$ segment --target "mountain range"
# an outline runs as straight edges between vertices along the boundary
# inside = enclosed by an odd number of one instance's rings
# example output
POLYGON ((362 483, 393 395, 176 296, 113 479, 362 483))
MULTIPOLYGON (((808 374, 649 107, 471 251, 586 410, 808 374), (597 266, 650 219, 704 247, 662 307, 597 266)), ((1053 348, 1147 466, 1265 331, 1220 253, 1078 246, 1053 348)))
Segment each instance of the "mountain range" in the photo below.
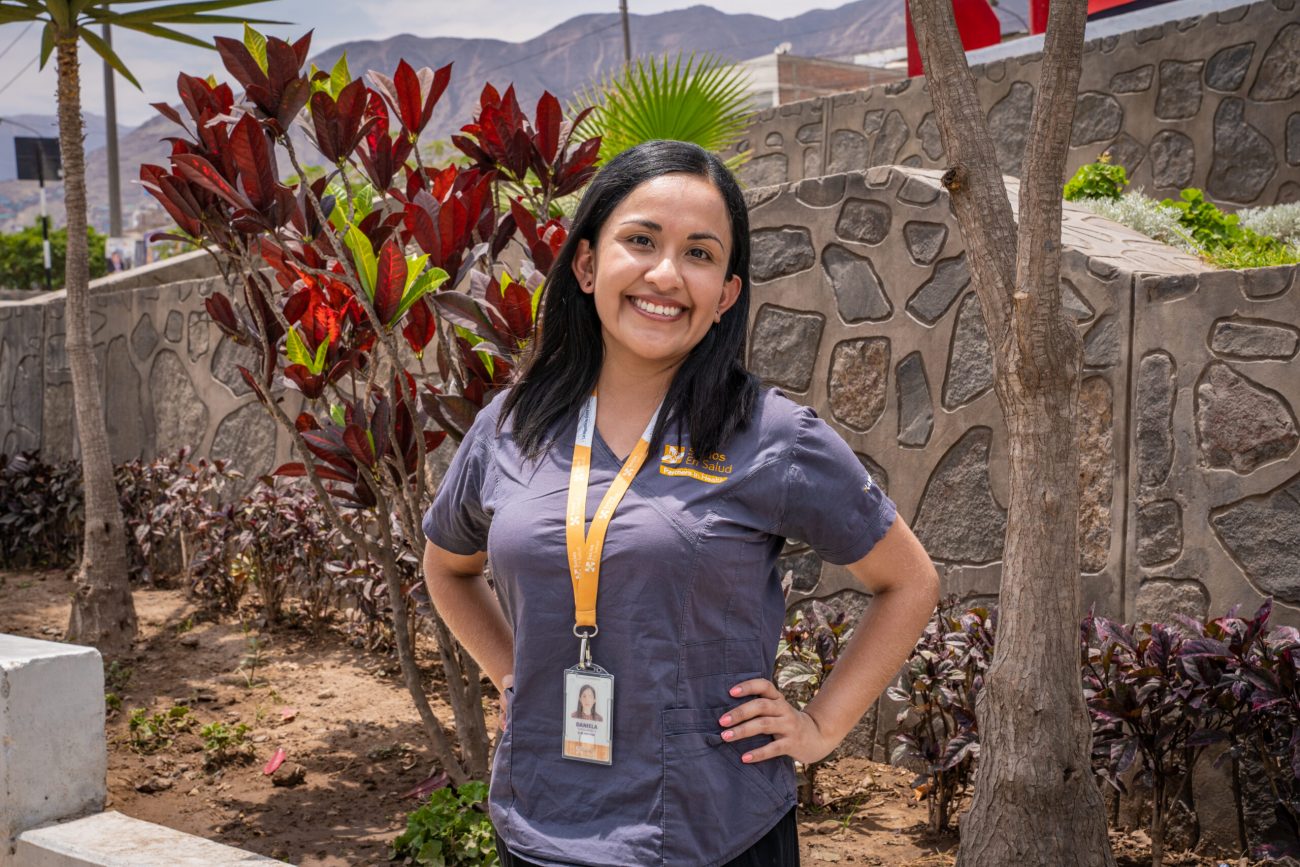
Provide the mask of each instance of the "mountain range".
MULTIPOLYGON (((326 48, 311 59, 320 67, 328 69, 344 51, 354 76, 373 69, 390 74, 401 58, 417 67, 453 64, 451 83, 437 108, 425 137, 445 138, 470 120, 485 81, 502 90, 513 82, 522 105, 529 113, 544 89, 566 102, 621 64, 623 51, 619 15, 612 13, 574 16, 533 39, 515 43, 492 39, 418 36, 407 33, 385 39, 350 42, 326 48)), ((822 9, 779 20, 756 15, 724 13, 704 4, 651 15, 630 15, 634 55, 710 52, 735 62, 769 53, 782 43, 790 43, 790 53, 803 56, 850 58, 854 54, 901 45, 905 39, 904 0, 856 0, 833 9, 822 9)), ((169 148, 159 138, 172 134, 172 125, 160 117, 119 135, 124 220, 146 197, 134 182, 140 163, 165 160, 169 148)), ((0 160, 0 228, 7 232, 33 222, 38 209, 36 184, 12 181, 12 144, 7 145, 8 161, 0 160)), ((87 115, 88 196, 91 223, 104 231, 107 222, 106 156, 102 146, 103 119, 87 115)), ((1004 0, 998 8, 1006 30, 1022 29, 1028 0, 1004 0)), ((61 188, 50 189, 51 212, 57 225, 62 222, 61 188)), ((52 117, 26 116, 22 122, 39 129, 52 127, 52 117)), ((15 128, 0 123, 0 132, 12 135, 15 128)))

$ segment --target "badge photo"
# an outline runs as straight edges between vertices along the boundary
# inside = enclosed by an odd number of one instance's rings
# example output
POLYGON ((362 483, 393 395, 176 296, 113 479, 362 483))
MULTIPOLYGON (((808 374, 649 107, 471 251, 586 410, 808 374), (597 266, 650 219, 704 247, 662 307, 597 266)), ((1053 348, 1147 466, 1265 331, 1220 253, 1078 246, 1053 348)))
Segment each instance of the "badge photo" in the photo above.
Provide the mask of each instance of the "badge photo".
POLYGON ((565 692, 562 753, 565 758, 608 765, 612 763, 612 704, 613 676, 593 665, 589 668, 570 668, 565 671, 565 692))

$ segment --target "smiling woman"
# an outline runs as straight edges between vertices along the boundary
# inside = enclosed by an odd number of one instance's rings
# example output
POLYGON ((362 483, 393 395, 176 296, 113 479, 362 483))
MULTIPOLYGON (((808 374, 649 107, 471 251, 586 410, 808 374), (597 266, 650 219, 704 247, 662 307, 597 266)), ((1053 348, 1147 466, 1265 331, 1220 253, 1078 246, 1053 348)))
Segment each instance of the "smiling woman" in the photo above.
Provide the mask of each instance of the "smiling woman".
POLYGON ((424 519, 426 581, 447 624, 503 693, 504 728, 496 748, 489 800, 503 866, 529 865, 798 865, 793 761, 815 762, 833 749, 892 678, 927 621, 937 595, 937 577, 922 547, 847 445, 811 411, 758 384, 743 364, 750 292, 748 216, 736 181, 716 157, 693 145, 656 140, 611 159, 586 190, 566 242, 549 273, 537 336, 514 384, 479 413, 424 519), (872 604, 826 685, 802 712, 790 706, 769 679, 786 606, 776 560, 787 536, 806 541, 828 562, 846 565, 873 594, 872 604), (490 555, 496 593, 482 574, 490 555))

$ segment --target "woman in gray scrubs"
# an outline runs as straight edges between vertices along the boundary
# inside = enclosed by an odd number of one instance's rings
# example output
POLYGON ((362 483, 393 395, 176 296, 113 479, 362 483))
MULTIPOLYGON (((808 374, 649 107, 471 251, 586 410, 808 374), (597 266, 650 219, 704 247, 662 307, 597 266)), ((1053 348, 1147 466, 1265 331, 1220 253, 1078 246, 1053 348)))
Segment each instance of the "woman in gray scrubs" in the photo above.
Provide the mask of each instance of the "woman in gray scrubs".
POLYGON ((482 410, 451 465, 424 520, 426 578, 434 603, 447 624, 503 694, 504 728, 495 751, 489 802, 503 865, 711 865, 784 867, 798 863, 793 761, 816 762, 835 747, 894 676, 923 628, 937 599, 937 576, 921 545, 844 441, 810 410, 759 384, 743 365, 750 299, 748 214, 736 181, 716 157, 689 143, 652 141, 613 158, 589 185, 546 283, 539 330, 516 381, 482 410), (770 679, 785 607, 776 560, 787 537, 807 542, 828 562, 846 565, 873 599, 827 683, 803 711, 786 702, 770 679), (578 695, 594 690, 602 723, 569 719, 578 695), (490 557, 496 593, 482 575, 490 557))

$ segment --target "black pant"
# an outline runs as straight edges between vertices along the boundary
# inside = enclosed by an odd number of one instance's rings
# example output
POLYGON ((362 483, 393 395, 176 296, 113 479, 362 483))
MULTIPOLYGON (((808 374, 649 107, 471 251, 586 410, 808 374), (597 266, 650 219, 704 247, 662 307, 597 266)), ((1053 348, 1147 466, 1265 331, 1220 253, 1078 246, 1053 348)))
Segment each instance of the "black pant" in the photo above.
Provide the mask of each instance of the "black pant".
MULTIPOLYGON (((777 824, 751 847, 722 867, 800 867, 797 832, 796 812, 793 807, 777 824)), ((534 863, 511 854, 498 835, 496 843, 502 867, 538 867, 534 863)))

